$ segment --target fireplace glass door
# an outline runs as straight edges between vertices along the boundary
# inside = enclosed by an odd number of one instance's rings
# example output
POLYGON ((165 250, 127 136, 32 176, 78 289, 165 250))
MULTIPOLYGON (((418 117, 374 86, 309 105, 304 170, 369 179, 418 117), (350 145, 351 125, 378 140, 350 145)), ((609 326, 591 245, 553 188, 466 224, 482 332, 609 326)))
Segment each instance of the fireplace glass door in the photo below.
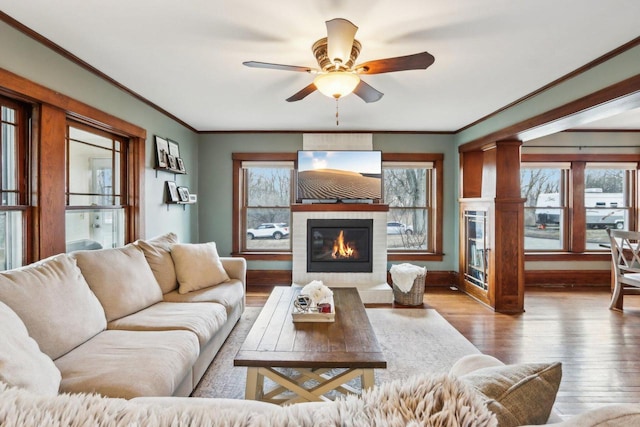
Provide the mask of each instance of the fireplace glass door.
POLYGON ((368 219, 364 220, 353 219, 345 220, 336 219, 326 220, 309 219, 307 223, 307 272, 372 272, 372 236, 373 220, 368 219))

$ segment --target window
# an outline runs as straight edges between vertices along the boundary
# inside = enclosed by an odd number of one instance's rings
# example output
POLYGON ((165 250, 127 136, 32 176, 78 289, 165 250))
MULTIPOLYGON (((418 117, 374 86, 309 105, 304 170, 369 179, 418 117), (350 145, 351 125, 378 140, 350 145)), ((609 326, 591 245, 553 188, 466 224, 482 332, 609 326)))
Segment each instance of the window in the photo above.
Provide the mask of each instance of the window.
POLYGON ((389 205, 387 229, 388 260, 442 260, 442 239, 443 217, 442 207, 443 183, 443 154, 395 153, 383 153, 383 171, 384 203, 389 205))
POLYGON ((587 163, 585 167, 585 185, 584 202, 586 223, 586 246, 587 250, 601 249, 600 244, 609 242, 609 238, 606 232, 607 228, 627 229, 630 222, 631 204, 632 195, 630 190, 636 166, 636 164, 587 163))
POLYGON ((0 152, 1 158, 0 181, 1 200, 0 211, 0 269, 4 270, 21 266, 25 263, 26 241, 25 235, 27 214, 27 170, 26 172, 28 146, 27 137, 29 116, 27 107, 6 98, 0 97, 0 118, 1 122, 0 135, 0 152))
POLYGON ((565 251, 567 246, 566 237, 568 205, 566 182, 570 166, 567 162, 559 164, 522 164, 521 171, 521 194, 525 201, 524 213, 525 233, 524 247, 527 251, 531 250, 546 251, 565 251))
POLYGON ((607 250, 600 245, 608 242, 607 228, 633 229, 635 225, 635 210, 636 202, 633 190, 636 186, 637 162, 617 162, 573 160, 568 162, 554 162, 536 163, 523 161, 521 168, 521 194, 525 200, 525 250, 529 252, 546 251, 579 252, 607 250))
POLYGON ((84 249, 114 248, 125 244, 125 181, 122 177, 126 176, 125 171, 127 140, 121 137, 71 121, 67 127, 67 181, 66 189, 67 205, 65 218, 66 244, 67 252, 84 249))
MULTIPOLYGON (((234 227, 233 252, 242 254, 249 259, 288 260, 291 255, 290 227, 291 205, 295 200, 295 177, 294 164, 297 153, 234 153, 234 227)), ((383 167, 384 203, 389 204, 387 232, 389 260, 442 260, 442 154, 383 153, 383 167)))
POLYGON ((429 203, 432 197, 433 163, 384 162, 383 171, 384 203, 389 205, 387 228, 387 249, 392 250, 406 250, 433 251, 429 246, 429 239, 431 219, 429 203))
POLYGON ((293 188, 293 161, 283 160, 259 160, 255 161, 247 160, 241 162, 242 199, 243 203, 241 220, 245 231, 240 245, 243 252, 290 252, 291 248, 289 227, 290 223, 293 188))

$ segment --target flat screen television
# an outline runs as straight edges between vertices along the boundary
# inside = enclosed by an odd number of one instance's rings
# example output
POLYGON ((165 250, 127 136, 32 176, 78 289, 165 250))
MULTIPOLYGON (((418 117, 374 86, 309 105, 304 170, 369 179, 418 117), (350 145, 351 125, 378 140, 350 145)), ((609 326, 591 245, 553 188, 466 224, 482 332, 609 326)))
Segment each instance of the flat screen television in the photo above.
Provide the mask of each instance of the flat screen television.
POLYGON ((299 203, 312 202, 372 202, 379 201, 382 197, 382 156, 381 151, 336 151, 314 150, 299 150, 297 158, 297 199, 299 203))

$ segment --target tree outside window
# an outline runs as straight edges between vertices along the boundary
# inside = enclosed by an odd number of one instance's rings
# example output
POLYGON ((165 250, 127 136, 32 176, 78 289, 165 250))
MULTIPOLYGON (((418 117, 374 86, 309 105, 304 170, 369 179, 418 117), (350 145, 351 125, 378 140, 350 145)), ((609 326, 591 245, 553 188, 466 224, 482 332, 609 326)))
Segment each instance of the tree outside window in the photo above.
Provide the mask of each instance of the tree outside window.
POLYGON ((389 205, 389 210, 387 226, 387 248, 391 250, 428 250, 430 220, 429 216, 428 201, 430 194, 429 183, 431 179, 431 168, 429 164, 422 167, 408 167, 400 165, 396 166, 386 164, 383 168, 384 202, 389 205))
POLYGON ((287 251, 291 248, 289 236, 290 232, 290 210, 292 181, 291 177, 292 165, 282 166, 275 165, 271 166, 266 166, 258 164, 254 167, 250 162, 244 162, 245 191, 246 197, 245 222, 246 230, 244 244, 245 250, 276 251, 287 251))

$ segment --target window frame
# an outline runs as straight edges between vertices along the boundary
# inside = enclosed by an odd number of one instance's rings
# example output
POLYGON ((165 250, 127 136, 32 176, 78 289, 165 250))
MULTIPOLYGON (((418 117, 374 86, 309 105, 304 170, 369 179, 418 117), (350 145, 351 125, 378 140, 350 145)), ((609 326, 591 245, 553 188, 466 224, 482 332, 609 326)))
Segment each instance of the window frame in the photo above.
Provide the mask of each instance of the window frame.
MULTIPOLYGON (((124 229, 122 231, 122 242, 126 242, 128 238, 126 225, 130 219, 130 213, 129 198, 127 193, 129 177, 127 173, 129 169, 128 164, 129 138, 106 130, 101 127, 91 125, 68 118, 66 126, 65 145, 65 217, 67 212, 82 211, 89 213, 108 211, 113 211, 114 219, 122 209, 124 229), (88 142, 72 139, 70 133, 70 127, 111 140, 111 148, 97 147, 111 153, 111 167, 113 172, 112 181, 119 183, 117 190, 114 186, 112 193, 109 196, 112 201, 108 204, 71 204, 72 196, 102 196, 96 193, 80 193, 71 191, 70 167, 71 151, 71 141, 86 145, 94 145, 88 142), (119 163, 116 158, 116 152, 119 156, 119 163), (119 174, 117 181, 114 174, 119 174), (119 164, 119 170, 115 167, 119 164), (116 204, 116 198, 120 202, 116 204)), ((65 238, 65 244, 70 242, 65 238)), ((69 231, 65 229, 65 234, 69 231)))
MULTIPOLYGON (((22 266, 28 264, 28 255, 32 249, 32 231, 33 227, 29 196, 30 180, 30 140, 29 136, 31 127, 32 114, 31 113, 31 107, 28 103, 6 96, 0 93, 0 106, 8 107, 14 110, 16 114, 17 139, 16 146, 16 161, 14 166, 16 170, 17 184, 15 190, 6 192, 15 192, 17 202, 12 204, 0 204, 0 212, 5 212, 20 211, 22 216, 21 254, 19 254, 22 266)), ((5 193, 5 185, 0 175, 0 187, 1 193, 5 193)), ((0 160, 0 165, 4 163, 0 160)))
MULTIPOLYGON (((429 233, 431 252, 410 250, 392 251, 387 250, 387 261, 407 260, 426 261, 441 261, 443 257, 442 249, 443 233, 443 165, 444 155, 440 153, 388 153, 382 152, 382 162, 410 162, 414 163, 429 162, 433 164, 432 180, 430 184, 431 200, 427 202, 431 221, 429 233)), ((249 260, 271 260, 276 261, 283 260, 288 261, 292 259, 292 251, 271 251, 243 250, 242 240, 246 230, 244 219, 245 198, 244 191, 244 176, 242 168, 243 162, 257 161, 270 162, 294 162, 294 167, 297 167, 297 153, 232 153, 233 171, 233 195, 232 254, 242 256, 249 260)), ((292 182, 291 205, 295 205, 295 173, 292 182)))
POLYGON ((27 204, 28 225, 24 232, 26 237, 25 244, 24 265, 61 253, 65 252, 65 131, 67 119, 71 119, 102 128, 106 130, 129 138, 127 196, 128 211, 129 219, 126 223, 125 244, 144 237, 145 199, 146 142, 147 134, 145 129, 56 91, 0 68, 0 94, 12 100, 28 104, 31 118, 27 136, 27 173, 28 177, 27 204))
POLYGON ((525 251, 525 261, 536 261, 605 260, 610 259, 610 254, 608 249, 604 247, 600 250, 586 250, 586 221, 585 194, 586 185, 585 170, 587 164, 607 163, 613 165, 617 163, 623 164, 636 163, 636 169, 632 171, 628 192, 631 199, 629 205, 629 220, 628 229, 637 230, 640 223, 638 207, 638 185, 640 162, 640 155, 632 154, 564 154, 560 155, 548 154, 521 154, 521 165, 527 163, 548 164, 552 168, 554 163, 571 163, 564 189, 568 206, 565 221, 565 246, 564 250, 525 251))
POLYGON ((443 258, 443 250, 442 246, 443 236, 442 232, 443 226, 443 165, 444 155, 440 153, 388 153, 382 152, 382 158, 383 164, 396 162, 401 163, 432 163, 432 167, 431 178, 428 183, 429 190, 431 197, 426 197, 426 204, 427 214, 429 219, 428 230, 429 241, 427 246, 432 251, 424 251, 400 249, 387 249, 387 261, 394 261, 410 260, 421 261, 441 261, 443 258))

